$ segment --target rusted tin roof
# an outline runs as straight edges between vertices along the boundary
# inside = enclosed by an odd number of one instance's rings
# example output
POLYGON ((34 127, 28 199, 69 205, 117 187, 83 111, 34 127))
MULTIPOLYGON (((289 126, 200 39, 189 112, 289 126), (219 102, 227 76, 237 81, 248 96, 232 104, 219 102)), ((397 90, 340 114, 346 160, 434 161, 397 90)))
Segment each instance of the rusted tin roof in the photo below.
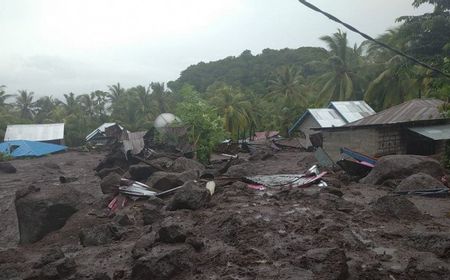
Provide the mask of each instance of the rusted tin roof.
POLYGON ((356 127, 360 126, 383 125, 403 123, 418 121, 445 119, 447 118, 439 111, 439 107, 445 102, 435 99, 414 99, 392 107, 375 114, 345 125, 344 127, 356 127))

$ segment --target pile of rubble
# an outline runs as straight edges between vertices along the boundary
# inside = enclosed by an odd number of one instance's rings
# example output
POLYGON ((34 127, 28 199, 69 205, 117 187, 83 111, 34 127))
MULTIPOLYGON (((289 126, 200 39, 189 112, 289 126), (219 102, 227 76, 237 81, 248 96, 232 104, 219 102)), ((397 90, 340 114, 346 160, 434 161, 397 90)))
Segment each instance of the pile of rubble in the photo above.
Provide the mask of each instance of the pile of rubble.
POLYGON ((144 149, 137 153, 125 153, 122 145, 115 145, 95 169, 95 173, 102 181, 85 187, 100 190, 102 194, 97 197, 72 187, 72 183, 64 183, 46 188, 30 187, 17 192, 15 202, 19 224, 21 246, 0 251, 1 279, 364 279, 450 279, 450 219, 443 212, 450 210, 446 193, 446 172, 434 159, 418 156, 389 156, 379 159, 367 176, 360 180, 343 172, 330 169, 317 170, 317 162, 312 153, 301 152, 290 147, 253 146, 250 153, 237 156, 217 155, 210 165, 205 166, 191 158, 192 153, 170 145, 159 146, 147 138, 144 149))

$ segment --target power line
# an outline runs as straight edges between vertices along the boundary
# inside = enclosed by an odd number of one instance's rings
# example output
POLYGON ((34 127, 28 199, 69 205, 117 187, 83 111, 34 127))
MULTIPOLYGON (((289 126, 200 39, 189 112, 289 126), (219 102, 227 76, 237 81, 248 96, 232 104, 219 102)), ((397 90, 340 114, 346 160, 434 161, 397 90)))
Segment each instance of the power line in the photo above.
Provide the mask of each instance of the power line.
POLYGON ((442 75, 450 79, 450 74, 444 72, 417 59, 407 54, 388 45, 380 41, 375 39, 368 35, 360 31, 354 27, 342 21, 336 17, 324 11, 312 4, 304 0, 299 0, 300 3, 315 11, 320 13, 332 20, 343 25, 350 30, 359 34, 366 39, 378 44, 387 49, 410 60, 419 65, 442 75))

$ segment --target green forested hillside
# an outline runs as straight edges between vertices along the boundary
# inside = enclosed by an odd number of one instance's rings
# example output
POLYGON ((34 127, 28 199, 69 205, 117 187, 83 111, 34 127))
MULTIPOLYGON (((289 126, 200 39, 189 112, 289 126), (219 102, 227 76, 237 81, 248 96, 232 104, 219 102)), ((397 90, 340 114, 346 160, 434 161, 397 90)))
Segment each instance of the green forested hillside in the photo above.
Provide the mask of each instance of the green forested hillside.
POLYGON ((170 88, 176 91, 185 83, 193 85, 198 91, 205 92, 208 86, 218 81, 226 83, 233 86, 244 87, 258 94, 262 94, 266 93, 268 82, 275 69, 285 65, 291 65, 297 67, 301 72, 303 76, 310 76, 324 71, 324 68, 317 64, 317 62, 324 62, 328 58, 329 54, 324 48, 305 47, 301 47, 297 49, 284 49, 280 50, 264 49, 261 54, 254 55, 248 50, 243 51, 238 57, 228 57, 224 59, 207 63, 201 62, 195 65, 189 66, 186 70, 182 71, 179 78, 175 81, 168 84, 170 88))

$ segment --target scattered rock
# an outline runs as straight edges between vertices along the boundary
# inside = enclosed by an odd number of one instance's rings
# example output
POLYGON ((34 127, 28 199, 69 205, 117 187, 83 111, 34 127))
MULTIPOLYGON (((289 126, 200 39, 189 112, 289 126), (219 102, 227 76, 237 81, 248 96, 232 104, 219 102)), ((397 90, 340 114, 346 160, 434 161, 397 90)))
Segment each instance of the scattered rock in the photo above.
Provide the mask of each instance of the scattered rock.
POLYGON ((33 265, 33 268, 40 268, 48 264, 64 258, 65 256, 63 252, 62 252, 60 248, 51 248, 47 253, 42 256, 38 262, 33 265))
POLYGON ((136 180, 137 181, 146 181, 153 173, 157 171, 156 169, 148 165, 144 164, 139 164, 137 165, 132 165, 130 166, 128 171, 132 179, 136 180))
POLYGON ((115 216, 113 220, 115 220, 113 221, 121 226, 128 226, 133 224, 133 222, 128 215, 124 214, 119 214, 115 216))
POLYGON ((111 279, 108 275, 107 273, 102 272, 98 272, 94 274, 93 279, 94 280, 111 280, 111 279))
MULTIPOLYGON (((11 248, 4 250, 0 251, 0 266, 1 264, 10 263, 21 263, 25 262, 26 259, 24 254, 16 249, 11 248)), ((0 279, 2 279, 1 277, 0 275, 0 279)))
POLYGON ((121 180, 121 176, 118 174, 114 172, 107 175, 107 176, 103 178, 100 184, 101 189, 103 194, 116 193, 118 192, 118 188, 120 185, 121 180))
POLYGON ((145 225, 149 225, 159 221, 163 219, 164 218, 164 214, 161 212, 160 208, 153 205, 146 205, 142 208, 142 212, 143 224, 145 225))
POLYGON ((335 195, 339 197, 342 197, 343 196, 343 192, 339 189, 334 187, 329 186, 325 188, 320 189, 322 190, 320 191, 328 193, 335 195))
POLYGON ((147 279, 162 280, 171 279, 182 272, 190 269, 192 265, 189 258, 190 246, 186 244, 161 244, 153 248, 148 254, 138 259, 132 269, 131 279, 136 280, 147 279))
POLYGON ((115 240, 119 240, 123 234, 120 229, 116 226, 112 224, 102 224, 100 225, 96 225, 91 227, 83 228, 80 232, 79 236, 81 244, 84 246, 95 246, 107 244, 111 243, 115 240))
POLYGON ((17 170, 11 163, 7 162, 0 162, 0 173, 7 173, 11 174, 12 173, 16 173, 17 171, 17 170))
POLYGON ((372 211, 376 214, 386 217, 390 217, 400 219, 411 220, 415 220, 422 219, 422 214, 416 206, 406 198, 402 196, 384 196, 376 200, 376 201, 372 206, 372 211))
POLYGON ((378 185, 389 179, 403 179, 411 175, 421 172, 438 179, 442 177, 445 173, 445 171, 439 163, 438 161, 428 157, 413 155, 391 155, 380 158, 370 174, 361 180, 362 183, 378 185))
POLYGON ((43 165, 48 168, 56 170, 59 170, 60 168, 61 167, 57 164, 53 162, 45 162, 43 165))
POLYGON ((173 173, 165 172, 159 171, 161 172, 155 172, 146 183, 149 186, 162 191, 168 190, 176 187, 181 186, 186 182, 190 180, 194 180, 198 178, 199 174, 197 170, 192 170, 181 173, 173 173))
POLYGON ((54 231, 63 227, 68 218, 78 211, 83 204, 81 201, 85 201, 88 199, 82 196, 81 193, 69 186, 62 188, 46 188, 46 191, 29 192, 25 195, 16 197, 15 204, 18 220, 20 236, 20 243, 32 243, 39 240, 48 233, 54 231))
POLYGON ((170 201, 167 207, 168 210, 172 210, 185 209, 195 210, 204 207, 209 201, 211 197, 209 191, 205 188, 200 186, 194 181, 189 181, 184 184, 182 188, 177 191, 170 201))
POLYGON ((135 260, 147 254, 148 250, 156 243, 158 235, 153 231, 140 237, 135 243, 132 249, 132 256, 135 260))
POLYGON ((163 170, 167 170, 171 168, 173 164, 174 161, 172 159, 165 157, 161 157, 156 159, 150 160, 150 163, 155 166, 158 167, 163 170))
POLYGON ((439 259, 431 253, 417 253, 414 257, 410 259, 405 272, 409 277, 404 279, 428 280, 429 279, 450 279, 450 264, 439 259))
POLYGON ((111 173, 115 173, 119 175, 123 175, 125 172, 122 168, 118 167, 113 167, 111 168, 106 168, 102 169, 98 172, 95 174, 98 176, 102 179, 104 178, 111 173))
POLYGON ((180 157, 173 161, 173 165, 171 167, 172 171, 177 172, 183 172, 191 170, 196 170, 203 171, 205 168, 202 164, 197 161, 183 157, 180 157))
POLYGON ((399 192, 400 191, 415 191, 435 189, 445 188, 444 184, 430 175, 423 173, 419 172, 421 173, 414 174, 406 178, 399 184, 395 190, 395 191, 399 192))
POLYGON ((319 248, 315 249, 307 250, 306 254, 301 257, 298 263, 298 266, 308 269, 313 271, 314 275, 314 279, 333 279, 340 280, 347 279, 348 273, 347 258, 345 253, 342 249, 336 248, 319 248))
POLYGON ((263 160, 261 161, 263 161, 268 159, 274 156, 273 152, 269 151, 258 151, 249 157, 250 162, 251 161, 263 160))
POLYGON ((419 232, 410 234, 406 238, 406 244, 420 251, 431 252, 437 255, 438 257, 447 259, 450 258, 450 232, 419 232))
POLYGON ((159 240, 166 243, 182 243, 186 240, 186 236, 187 234, 184 228, 180 225, 171 223, 171 224, 162 225, 158 233, 159 235, 159 240))

